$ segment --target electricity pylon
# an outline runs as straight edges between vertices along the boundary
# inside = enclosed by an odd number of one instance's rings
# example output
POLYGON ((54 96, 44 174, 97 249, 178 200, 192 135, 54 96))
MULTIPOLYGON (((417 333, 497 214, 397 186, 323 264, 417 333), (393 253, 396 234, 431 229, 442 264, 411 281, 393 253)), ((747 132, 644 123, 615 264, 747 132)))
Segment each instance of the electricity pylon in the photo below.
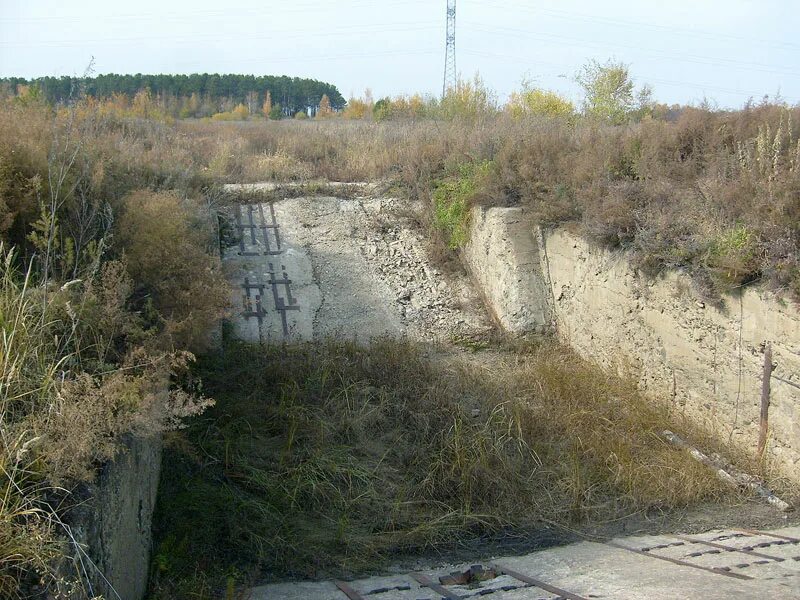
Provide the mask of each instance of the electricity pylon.
POLYGON ((449 88, 455 88, 457 81, 456 56, 455 49, 456 11, 456 0, 447 0, 447 21, 446 44, 445 63, 442 95, 444 96, 449 88))

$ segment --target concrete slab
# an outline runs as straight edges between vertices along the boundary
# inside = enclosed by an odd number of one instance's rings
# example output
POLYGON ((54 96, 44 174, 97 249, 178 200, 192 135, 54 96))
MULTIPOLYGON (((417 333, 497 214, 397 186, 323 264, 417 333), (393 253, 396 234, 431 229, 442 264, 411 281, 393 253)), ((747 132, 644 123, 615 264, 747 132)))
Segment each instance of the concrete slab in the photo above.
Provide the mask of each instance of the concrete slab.
MULTIPOLYGON (((743 558, 751 563, 757 562, 742 552, 729 552, 694 554, 704 545, 676 540, 674 536, 639 536, 612 540, 624 546, 645 551, 644 555, 602 543, 584 542, 516 557, 498 557, 479 560, 472 564, 492 565, 512 571, 487 581, 468 585, 448 585, 443 587, 455 598, 490 598, 494 600, 524 600, 566 598, 637 600, 684 600, 688 598, 702 598, 706 600, 727 600, 733 598, 779 598, 787 600, 800 600, 800 581, 795 565, 800 563, 788 555, 794 552, 794 543, 770 547, 770 551, 789 553, 784 561, 760 561, 745 568, 736 568, 743 558), (561 593, 542 589, 513 577, 517 573, 560 589, 561 593), (713 572, 699 567, 722 566, 749 578, 736 578, 722 572, 713 572), (689 564, 675 564, 659 559, 656 555, 676 558, 689 564)), ((353 589, 364 598, 372 600, 430 600, 443 598, 442 594, 422 586, 406 573, 349 582, 353 589)), ((250 591, 249 600, 288 600, 321 598, 335 600, 347 600, 347 596, 332 583, 306 583, 263 585, 250 591)), ((729 544, 761 543, 770 537, 761 533, 743 536, 736 531, 715 531, 702 535, 703 540, 729 544)), ((423 571, 434 582, 453 571, 466 571, 471 564, 459 564, 423 571)), ((798 528, 773 532, 790 537, 798 528)))

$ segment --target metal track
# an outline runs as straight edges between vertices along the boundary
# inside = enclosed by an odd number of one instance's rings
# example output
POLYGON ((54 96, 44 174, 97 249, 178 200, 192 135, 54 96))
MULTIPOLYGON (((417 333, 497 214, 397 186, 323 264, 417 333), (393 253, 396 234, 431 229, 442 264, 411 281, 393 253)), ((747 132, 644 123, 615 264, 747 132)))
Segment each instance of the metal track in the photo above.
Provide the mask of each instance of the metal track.
POLYGON ((247 205, 246 223, 244 220, 244 214, 242 205, 237 205, 235 215, 236 227, 239 239, 239 256, 275 256, 283 253, 280 234, 280 228, 277 222, 274 205, 269 203, 270 217, 268 222, 262 204, 257 205, 258 223, 256 223, 256 210, 253 205, 247 205), (245 242, 245 236, 249 237, 251 246, 263 246, 264 251, 257 251, 247 250, 245 242), (261 241, 257 236, 257 231, 261 232, 261 241), (270 231, 274 240, 270 241, 270 231))
MULTIPOLYGON (((251 282, 246 276, 242 285, 244 292, 242 299, 242 315, 245 319, 256 318, 260 329, 269 312, 264 305, 266 287, 271 289, 274 308, 280 315, 283 338, 287 339, 290 335, 288 311, 299 311, 300 307, 292 292, 291 286, 292 282, 284 265, 280 264, 280 270, 275 269, 275 264, 270 262, 268 266, 268 280, 251 282)), ((253 205, 236 205, 235 218, 239 241, 239 250, 237 254, 244 257, 278 256, 285 252, 280 235, 280 228, 273 203, 269 203, 268 216, 263 204, 253 205)))
POLYGON ((351 600, 364 600, 364 597, 355 590, 347 583, 342 581, 337 580, 333 582, 337 587, 340 590, 351 600))
POLYGON ((500 565, 495 564, 493 567, 497 572, 507 575, 522 582, 555 594, 567 600, 587 600, 586 598, 551 585, 529 576, 517 572, 500 565))
POLYGON ((441 585, 433 581, 423 574, 417 573, 410 573, 409 576, 416 580, 421 586, 429 588, 448 600, 463 600, 464 597, 456 594, 447 589, 441 585))
POLYGON ((782 562, 786 559, 779 557, 766 554, 756 551, 743 548, 738 548, 711 541, 707 541, 686 536, 674 535, 672 537, 694 544, 704 545, 729 552, 740 553, 777 562, 782 562))
POLYGON ((610 541, 605 544, 610 546, 644 556, 653 558, 672 563, 677 565, 689 567, 720 575, 742 580, 752 580, 753 578, 749 576, 726 571, 720 568, 715 568, 698 565, 682 560, 659 555, 629 547, 619 543, 610 541))
POLYGON ((739 528, 738 531, 752 535, 770 537, 781 540, 787 541, 793 544, 800 544, 800 539, 792 537, 780 535, 768 532, 757 530, 739 528))

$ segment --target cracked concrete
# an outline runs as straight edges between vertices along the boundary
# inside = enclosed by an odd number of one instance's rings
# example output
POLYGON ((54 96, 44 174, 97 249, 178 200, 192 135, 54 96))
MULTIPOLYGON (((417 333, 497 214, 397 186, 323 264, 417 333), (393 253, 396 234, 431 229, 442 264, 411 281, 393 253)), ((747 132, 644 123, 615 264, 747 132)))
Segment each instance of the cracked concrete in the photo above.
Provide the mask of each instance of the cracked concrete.
POLYGON ((485 335, 492 327, 481 301, 465 276, 446 276, 431 263, 425 251, 425 237, 407 211, 415 208, 391 198, 367 198, 302 197, 232 208, 229 217, 234 226, 238 223, 237 242, 224 251, 235 311, 232 320, 236 336, 244 340, 269 343, 337 337, 364 342, 378 336, 409 337, 427 342, 485 335))

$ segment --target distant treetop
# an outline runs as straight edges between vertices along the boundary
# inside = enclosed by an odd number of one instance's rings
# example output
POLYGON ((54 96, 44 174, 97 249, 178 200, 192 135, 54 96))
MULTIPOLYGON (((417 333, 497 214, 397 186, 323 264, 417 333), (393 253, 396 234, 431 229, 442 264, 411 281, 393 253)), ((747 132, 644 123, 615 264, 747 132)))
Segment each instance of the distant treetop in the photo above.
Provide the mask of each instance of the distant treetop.
POLYGON ((272 103, 280 103, 287 115, 293 115, 299 111, 318 107, 323 96, 327 96, 332 109, 341 110, 346 105, 346 101, 334 85, 316 80, 284 76, 262 76, 231 74, 204 74, 172 75, 165 74, 153 75, 141 74, 129 75, 107 74, 89 78, 63 77, 42 77, 29 80, 22 78, 0 78, 0 85, 13 93, 20 86, 37 86, 47 102, 56 103, 66 101, 77 90, 82 88, 87 95, 99 98, 108 98, 115 94, 121 94, 133 98, 137 92, 147 89, 155 96, 191 97, 193 94, 217 102, 224 99, 235 105, 240 103, 247 104, 257 98, 260 106, 269 92, 272 103))

